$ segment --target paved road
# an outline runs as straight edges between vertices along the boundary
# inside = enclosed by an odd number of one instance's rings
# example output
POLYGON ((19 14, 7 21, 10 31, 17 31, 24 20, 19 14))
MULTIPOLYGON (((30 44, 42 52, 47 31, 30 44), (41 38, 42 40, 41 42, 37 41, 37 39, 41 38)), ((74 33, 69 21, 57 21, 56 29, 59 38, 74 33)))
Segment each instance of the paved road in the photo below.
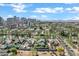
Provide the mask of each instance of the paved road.
POLYGON ((75 54, 73 50, 70 50, 72 49, 68 46, 66 46, 67 44, 63 41, 65 40, 60 37, 58 37, 59 42, 61 43, 63 47, 67 50, 69 55, 71 56, 75 56, 75 54))

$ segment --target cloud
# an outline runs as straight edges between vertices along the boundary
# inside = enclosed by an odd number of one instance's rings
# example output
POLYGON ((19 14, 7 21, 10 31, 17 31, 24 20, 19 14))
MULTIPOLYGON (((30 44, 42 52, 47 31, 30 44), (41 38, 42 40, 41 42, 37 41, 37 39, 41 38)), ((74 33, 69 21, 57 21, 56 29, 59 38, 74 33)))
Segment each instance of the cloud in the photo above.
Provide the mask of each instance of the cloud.
POLYGON ((47 19, 47 16, 45 15, 33 15, 29 16, 29 18, 33 18, 40 19, 47 19))
POLYGON ((6 15, 8 16, 3 16, 5 21, 6 20, 8 19, 6 18, 12 18, 14 16, 12 15, 6 15))
POLYGON ((45 12, 50 13, 51 11, 51 9, 49 8, 37 8, 32 12, 41 13, 47 13, 45 12))
POLYGON ((74 16, 76 17, 72 18, 74 20, 79 20, 79 16, 74 16))
POLYGON ((30 15, 32 16, 28 16, 31 18, 39 18, 35 15, 30 15))
POLYGON ((79 20, 79 16, 75 16, 71 17, 63 19, 64 20, 79 20))
POLYGON ((79 7, 74 7, 70 8, 66 8, 65 10, 69 12, 70 13, 78 13, 79 11, 79 7))
POLYGON ((20 4, 11 4, 11 6, 12 6, 14 11, 18 13, 25 12, 26 12, 25 7, 27 7, 23 4, 19 3, 20 4))
POLYGON ((0 2, 0 6, 5 6, 5 4, 1 3, 0 2))
POLYGON ((7 18, 12 17, 14 16, 12 15, 8 15, 7 18))
POLYGON ((63 3, 66 4, 74 4, 70 2, 71 3, 63 3))
POLYGON ((53 9, 56 11, 63 12, 64 10, 64 8, 62 7, 57 7, 53 9))
POLYGON ((70 11, 73 9, 71 8, 67 8, 64 10, 70 11))
POLYGON ((45 15, 41 15, 42 18, 47 18, 47 16, 45 15))
POLYGON ((76 11, 79 11, 79 7, 74 7, 72 8, 76 11))
POLYGON ((57 7, 55 8, 37 8, 34 10, 33 11, 33 12, 40 13, 56 13, 64 11, 63 10, 63 8, 61 7, 57 7))
POLYGON ((79 13, 79 7, 72 7, 66 8, 60 7, 57 7, 53 8, 37 8, 34 10, 33 11, 33 12, 38 13, 61 13, 65 12, 70 13, 79 13))

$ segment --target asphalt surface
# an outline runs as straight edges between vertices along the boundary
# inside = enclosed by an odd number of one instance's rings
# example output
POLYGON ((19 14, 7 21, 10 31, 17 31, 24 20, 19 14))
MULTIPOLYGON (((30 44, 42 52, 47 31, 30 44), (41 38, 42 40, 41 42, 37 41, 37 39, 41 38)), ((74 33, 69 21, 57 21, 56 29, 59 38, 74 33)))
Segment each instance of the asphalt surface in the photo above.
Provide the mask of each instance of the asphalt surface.
POLYGON ((68 55, 73 56, 75 56, 75 54, 73 50, 63 41, 65 40, 59 37, 58 41, 59 39, 59 41, 62 45, 68 52, 68 55))

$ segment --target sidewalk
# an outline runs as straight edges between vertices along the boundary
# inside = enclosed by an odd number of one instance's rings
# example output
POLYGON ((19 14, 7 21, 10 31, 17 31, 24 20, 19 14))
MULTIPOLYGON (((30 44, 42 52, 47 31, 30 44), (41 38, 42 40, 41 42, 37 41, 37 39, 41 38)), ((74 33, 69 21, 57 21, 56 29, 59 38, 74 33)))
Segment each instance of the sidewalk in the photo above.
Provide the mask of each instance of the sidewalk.
POLYGON ((68 43, 67 42, 65 39, 64 41, 71 49, 72 50, 74 51, 75 55, 76 57, 77 55, 75 54, 77 54, 75 49, 68 43))

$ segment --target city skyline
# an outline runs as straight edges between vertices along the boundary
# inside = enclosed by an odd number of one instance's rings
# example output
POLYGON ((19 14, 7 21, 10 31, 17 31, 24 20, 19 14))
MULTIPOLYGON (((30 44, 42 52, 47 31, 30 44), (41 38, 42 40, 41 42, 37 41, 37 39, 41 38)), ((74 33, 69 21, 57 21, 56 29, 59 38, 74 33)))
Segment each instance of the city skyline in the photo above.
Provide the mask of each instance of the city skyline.
POLYGON ((15 3, 17 4, 9 3, 11 4, 8 3, 4 4, 0 4, 0 56, 79 56, 79 7, 78 3, 72 4, 74 3, 26 3, 28 4, 24 3, 23 4, 21 3, 15 3))
POLYGON ((8 4, 9 3, 3 4, 1 2, 0 7, 0 16, 4 17, 6 20, 6 18, 15 16, 22 17, 27 17, 34 18, 42 20, 44 19, 45 20, 73 20, 71 19, 76 20, 78 20, 79 18, 79 4, 78 6, 79 3, 69 3, 71 4, 65 3, 30 3, 22 4, 20 3, 16 4, 12 4, 14 3, 8 4))

